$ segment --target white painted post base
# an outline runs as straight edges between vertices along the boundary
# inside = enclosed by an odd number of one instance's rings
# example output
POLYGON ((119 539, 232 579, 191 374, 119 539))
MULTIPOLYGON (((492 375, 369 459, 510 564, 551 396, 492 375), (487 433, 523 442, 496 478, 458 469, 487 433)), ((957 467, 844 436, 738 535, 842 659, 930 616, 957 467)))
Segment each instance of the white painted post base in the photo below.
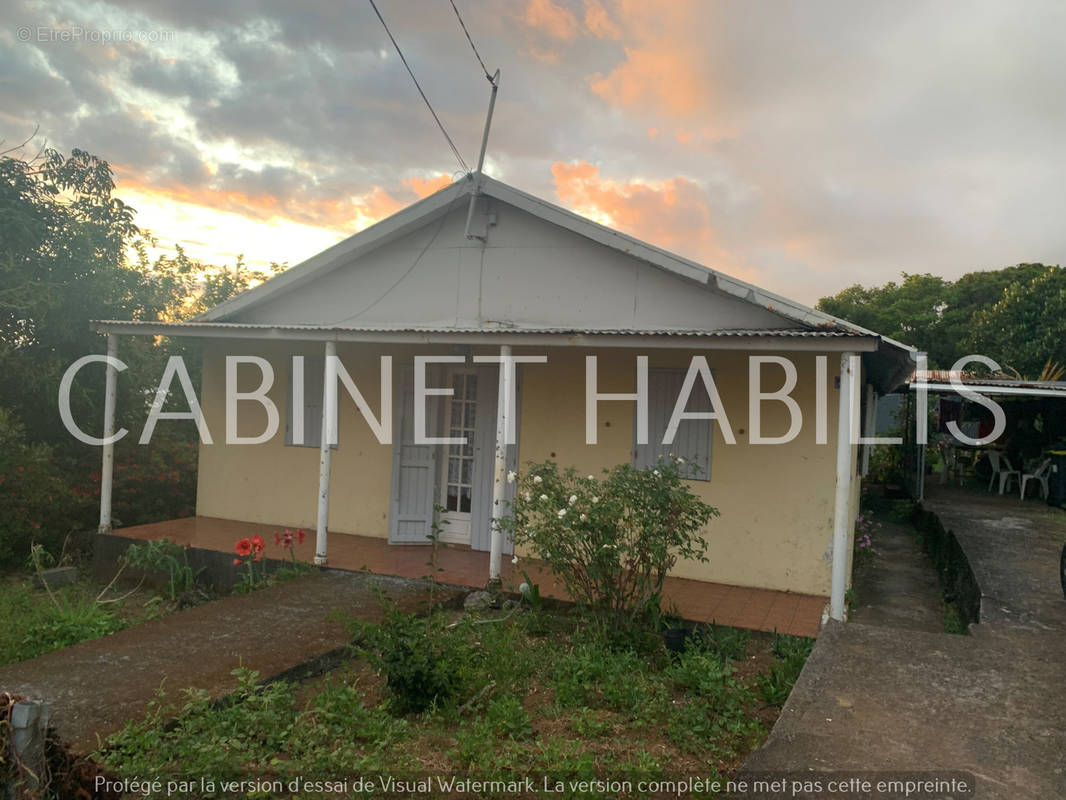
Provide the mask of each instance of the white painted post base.
POLYGON ((846 610, 845 605, 850 520, 849 513, 853 473, 851 461, 851 414, 853 403, 852 395, 855 378, 851 353, 842 353, 840 359, 840 376, 837 435, 836 444, 836 480, 834 502, 830 618, 844 622, 846 610))
POLYGON ((505 362, 511 355, 511 347, 503 344, 500 349, 500 361, 499 370, 493 489, 488 588, 498 588, 502 585, 501 572, 503 537, 500 521, 504 515, 504 508, 506 500, 506 472, 507 452, 508 408, 511 391, 510 383, 512 371, 511 365, 505 362))
MULTIPOLYGON (((98 531, 105 534, 112 530, 112 500, 114 453, 114 444, 110 442, 102 445, 102 454, 100 500, 100 511, 98 531)), ((114 434, 117 385, 117 371, 109 362, 105 367, 105 389, 103 438, 109 441, 114 434)), ((112 333, 107 336, 107 356, 112 359, 117 358, 117 335, 112 333)))
POLYGON ((329 498, 332 444, 336 438, 336 401, 337 397, 336 344, 333 340, 325 342, 325 354, 322 414, 322 420, 320 428, 320 455, 316 531, 316 542, 314 564, 318 566, 326 566, 328 562, 328 536, 329 498))

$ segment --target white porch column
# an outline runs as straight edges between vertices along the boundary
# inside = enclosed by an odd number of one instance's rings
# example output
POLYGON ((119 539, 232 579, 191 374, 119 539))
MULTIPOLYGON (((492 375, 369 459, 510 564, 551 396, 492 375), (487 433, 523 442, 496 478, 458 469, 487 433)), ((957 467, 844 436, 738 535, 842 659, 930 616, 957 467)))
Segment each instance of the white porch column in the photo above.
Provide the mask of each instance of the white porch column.
POLYGON ((489 586, 499 586, 501 582, 501 568, 503 537, 500 521, 505 512, 506 488, 507 440, 509 400, 511 395, 511 380, 512 370, 507 361, 511 355, 511 346, 501 344, 499 369, 493 493, 490 549, 489 586))
MULTIPOLYGON (((866 388, 866 408, 864 428, 866 438, 872 438, 876 436, 875 427, 876 422, 877 394, 872 384, 867 383, 866 388)), ((862 454, 862 476, 865 477, 868 475, 873 444, 864 444, 862 454)))
POLYGON ((315 565, 323 566, 327 565, 327 533, 329 514, 329 494, 331 470, 331 446, 336 437, 336 385, 337 381, 336 364, 336 342, 331 340, 325 343, 325 355, 322 410, 322 419, 320 429, 320 455, 315 553, 314 560, 315 565))
MULTIPOLYGON (((114 444, 109 442, 102 445, 102 464, 101 473, 99 533, 109 533, 112 528, 112 501, 114 450, 114 444)), ((104 425, 103 436, 104 440, 109 440, 114 436, 117 383, 117 371, 110 362, 105 365, 105 378, 104 425)), ((107 335, 107 356, 112 359, 117 358, 117 335, 112 333, 107 335)))
POLYGON ((835 620, 844 621, 849 535, 849 509, 852 485, 851 444, 851 420, 853 387, 855 377, 852 370, 851 353, 842 353, 840 359, 840 376, 838 418, 836 445, 836 478, 833 523, 832 573, 831 580, 830 615, 835 620))

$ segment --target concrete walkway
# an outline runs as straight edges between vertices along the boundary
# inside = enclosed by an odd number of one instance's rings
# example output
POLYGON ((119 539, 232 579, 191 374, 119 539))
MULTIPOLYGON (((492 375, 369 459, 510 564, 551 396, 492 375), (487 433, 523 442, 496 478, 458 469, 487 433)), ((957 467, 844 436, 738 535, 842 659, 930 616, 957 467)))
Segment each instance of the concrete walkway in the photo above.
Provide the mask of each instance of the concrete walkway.
MULTIPOLYGON (((26 661, 0 667, 0 690, 31 698, 51 700, 53 723, 62 738, 79 754, 96 749, 98 735, 102 738, 120 729, 126 720, 141 717, 164 680, 172 693, 187 687, 203 688, 217 698, 229 693, 236 683, 230 672, 239 665, 259 671, 261 680, 310 674, 335 664, 349 639, 335 611, 369 621, 381 619, 380 604, 372 589, 379 588, 406 611, 418 610, 428 598, 428 584, 344 572, 325 572, 303 577, 244 595, 234 595, 26 661)), ((459 590, 438 588, 435 599, 443 602, 455 596, 459 590)))
POLYGON ((1058 554, 1066 538, 1066 515, 1038 502, 941 489, 925 503, 958 538, 981 588, 981 623, 970 626, 972 636, 957 636, 889 624, 889 620, 869 618, 869 622, 827 625, 768 740, 744 765, 744 772, 796 772, 816 770, 972 772, 977 781, 976 797, 1009 800, 1043 800, 1066 797, 1066 605, 1058 582, 1058 554))
POLYGON ((936 633, 944 632, 944 613, 941 590, 936 572, 930 560, 922 551, 911 527, 886 521, 876 534, 875 547, 878 553, 855 567, 853 581, 856 598, 850 612, 850 619, 853 623, 936 633))

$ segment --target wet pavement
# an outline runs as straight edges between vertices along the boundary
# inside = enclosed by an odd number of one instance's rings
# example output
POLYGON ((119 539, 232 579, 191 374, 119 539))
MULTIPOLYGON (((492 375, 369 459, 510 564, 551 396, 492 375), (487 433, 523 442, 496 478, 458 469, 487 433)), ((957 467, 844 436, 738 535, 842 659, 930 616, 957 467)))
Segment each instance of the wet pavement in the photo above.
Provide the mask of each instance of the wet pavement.
MULTIPOLYGON (((981 590, 981 619, 965 637, 934 630, 928 613, 907 614, 907 598, 897 598, 894 609, 863 613, 860 586, 857 622, 827 624, 768 741, 744 763, 745 772, 829 770, 970 772, 976 781, 978 799, 1041 800, 1066 797, 1066 604, 1058 580, 1058 554, 1066 538, 1066 514, 1042 503, 939 487, 924 505, 958 538, 981 590)), ((925 580, 919 576, 913 588, 922 594, 925 580)), ((901 592, 913 575, 895 585, 901 592)), ((928 605, 919 599, 911 608, 928 605)))

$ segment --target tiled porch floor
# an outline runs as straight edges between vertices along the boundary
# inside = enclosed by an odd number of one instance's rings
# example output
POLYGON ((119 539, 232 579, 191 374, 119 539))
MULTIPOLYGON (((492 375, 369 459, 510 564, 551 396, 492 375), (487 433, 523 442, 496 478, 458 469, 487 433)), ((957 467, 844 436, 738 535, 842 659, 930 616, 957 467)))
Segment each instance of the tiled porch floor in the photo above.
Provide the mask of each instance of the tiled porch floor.
MULTIPOLYGON (((694 621, 805 636, 816 636, 826 598, 822 597, 710 583, 669 577, 664 588, 665 606, 676 608, 684 618, 694 621)), ((142 539, 168 539, 177 543, 224 552, 232 552, 236 540, 258 534, 266 540, 268 557, 281 558, 287 555, 274 545, 274 533, 282 527, 204 517, 191 517, 115 530, 116 535, 142 539)), ((331 532, 328 542, 329 567, 339 569, 414 578, 428 577, 428 548, 417 546, 391 546, 383 539, 331 532)), ((484 587, 488 572, 488 554, 452 545, 439 550, 437 578, 440 582, 470 587, 484 587)), ((503 567, 503 587, 512 589, 523 580, 518 568, 524 568, 546 596, 565 598, 565 593, 549 571, 538 562, 528 561, 516 568, 505 557, 503 567)), ((302 546, 296 548, 296 559, 310 562, 314 554, 314 536, 312 531, 302 546)))

